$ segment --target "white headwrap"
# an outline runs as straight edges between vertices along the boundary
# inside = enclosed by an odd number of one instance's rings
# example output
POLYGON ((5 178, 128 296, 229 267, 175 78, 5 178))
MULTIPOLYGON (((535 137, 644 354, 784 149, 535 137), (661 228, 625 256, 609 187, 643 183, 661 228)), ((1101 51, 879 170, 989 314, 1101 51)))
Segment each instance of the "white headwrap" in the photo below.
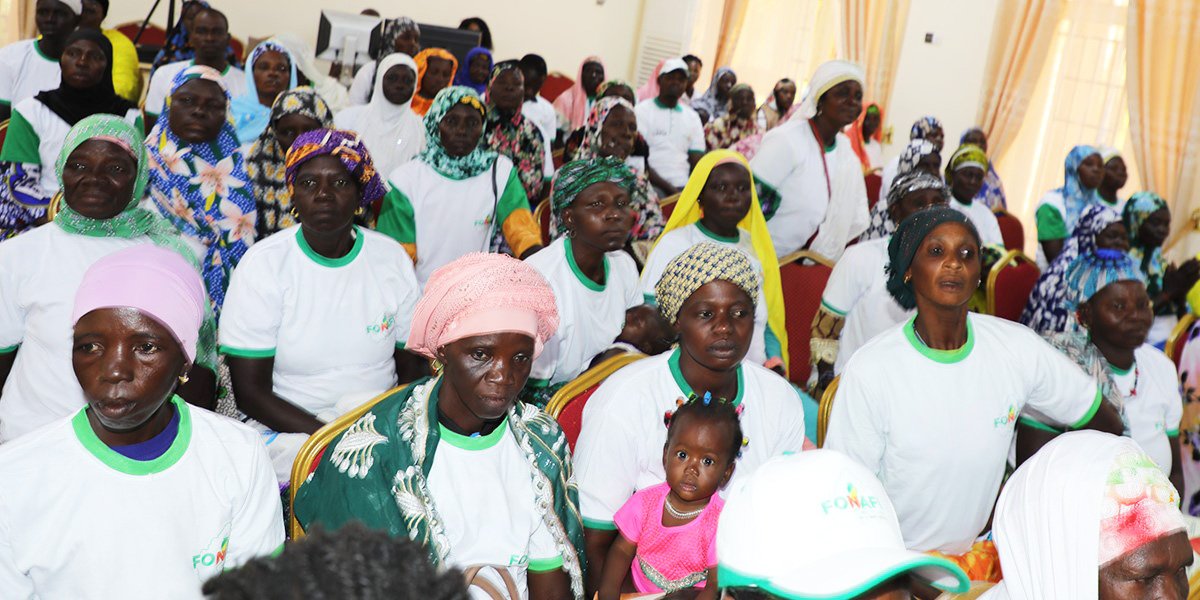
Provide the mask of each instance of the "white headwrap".
POLYGON ((312 86, 322 98, 333 112, 337 113, 349 105, 349 94, 345 87, 329 76, 316 65, 314 52, 311 46, 297 35, 290 33, 281 33, 275 35, 271 40, 285 47, 291 56, 295 60, 297 69, 310 81, 312 86))
POLYGON ((380 61, 370 102, 366 106, 352 107, 334 117, 338 126, 357 130, 372 154, 378 172, 386 179, 394 169, 415 157, 425 146, 425 130, 423 121, 411 108, 412 98, 400 106, 388 101, 383 91, 383 82, 388 71, 394 66, 403 65, 411 69, 415 77, 418 71, 414 58, 401 52, 394 52, 380 61))
POLYGON ((845 81, 856 81, 865 87, 865 74, 863 68, 856 63, 842 60, 831 60, 820 65, 814 73, 800 105, 799 112, 804 119, 811 119, 816 115, 819 98, 833 87, 845 81))
POLYGON ((1097 598, 1099 567, 1149 541, 1186 528, 1176 503, 1179 495, 1161 470, 1132 439, 1091 431, 1065 433, 1045 446, 1010 477, 996 507, 993 532, 1005 579, 980 600, 1030 600, 1046 598, 1097 598), (1114 526, 1136 520, 1138 526, 1114 526))
POLYGON ((74 14, 78 16, 82 14, 82 0, 59 0, 60 3, 68 7, 74 14))

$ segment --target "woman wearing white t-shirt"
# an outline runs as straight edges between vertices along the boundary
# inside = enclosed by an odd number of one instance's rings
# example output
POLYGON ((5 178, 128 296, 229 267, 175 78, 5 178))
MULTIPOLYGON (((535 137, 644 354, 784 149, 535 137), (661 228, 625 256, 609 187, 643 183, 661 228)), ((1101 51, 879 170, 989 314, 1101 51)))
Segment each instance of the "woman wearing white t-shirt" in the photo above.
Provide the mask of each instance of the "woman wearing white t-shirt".
POLYGON ((236 421, 188 406, 174 393, 194 369, 201 326, 208 311, 207 297, 197 269, 177 251, 143 243, 96 260, 79 283, 68 322, 74 325, 71 362, 87 406, 0 448, 0 480, 21 484, 7 487, 0 502, 0 588, 6 598, 47 598, 200 599, 202 582, 225 569, 283 549, 284 533, 278 490, 265 449, 255 433, 236 421))
POLYGON ((291 189, 293 209, 301 224, 278 232, 251 249, 234 273, 219 331, 220 350, 227 357, 238 407, 258 423, 265 437, 280 481, 288 481, 292 463, 303 442, 324 423, 396 385, 399 373, 408 374, 410 360, 403 349, 409 318, 419 293, 411 262, 401 246, 387 237, 354 225, 354 218, 385 193, 362 139, 352 132, 320 129, 300 134, 288 152, 285 179, 291 189))
POLYGON ((1029 329, 999 318, 968 313, 968 303, 978 285, 981 268, 979 237, 966 216, 950 208, 936 207, 917 212, 901 223, 889 244, 888 290, 902 307, 918 309, 914 318, 883 333, 859 349, 846 365, 837 393, 824 446, 848 454, 878 475, 896 507, 906 548, 939 553, 959 563, 973 580, 998 580, 994 547, 987 541, 975 542, 985 530, 1004 473, 1017 417, 1025 406, 1033 407, 1059 425, 1073 428, 1086 427, 1119 433, 1122 427, 1118 412, 1103 402, 1097 384, 1029 329))
POLYGON ((950 207, 968 216, 976 228, 984 245, 1004 248, 1004 241, 996 216, 985 203, 974 201, 982 187, 989 163, 985 152, 978 146, 971 144, 963 144, 954 153, 948 161, 945 172, 945 182, 950 186, 952 197, 949 202, 950 207))
POLYGON ((629 237, 634 217, 630 204, 630 191, 636 178, 625 163, 614 158, 600 158, 589 161, 574 161, 562 166, 554 180, 551 199, 560 235, 552 244, 528 259, 528 263, 542 274, 553 289, 560 318, 560 327, 533 365, 527 390, 547 399, 549 393, 585 371, 594 357, 610 347, 622 332, 627 309, 642 304, 636 264, 623 249, 629 237))
MULTIPOLYGON (((1182 489, 1183 477, 1178 436, 1183 407, 1176 370, 1170 359, 1145 341, 1153 320, 1153 309, 1138 267, 1123 251, 1101 249, 1078 257, 1066 272, 1063 284, 1069 292, 1070 309, 1085 332, 1074 332, 1055 335, 1049 340, 1093 377, 1106 391, 1106 397, 1123 416, 1129 437, 1133 438, 1160 467, 1178 489, 1182 489)), ((1024 414, 1018 422, 1017 449, 1018 465, 1059 433, 1035 414, 1024 414)))
POLYGON ((672 259, 655 288, 660 312, 680 332, 680 344, 674 351, 638 361, 607 378, 584 408, 582 430, 576 447, 575 464, 579 475, 580 506, 587 538, 591 585, 598 585, 604 558, 617 533, 612 517, 634 492, 666 481, 662 457, 667 431, 662 414, 675 409, 679 400, 711 392, 714 397, 727 398, 744 407, 740 423, 750 443, 743 450, 729 490, 771 456, 802 450, 805 437, 804 411, 801 397, 785 378, 746 359, 754 329, 754 308, 759 299, 760 276, 744 252, 722 244, 701 243, 672 259))

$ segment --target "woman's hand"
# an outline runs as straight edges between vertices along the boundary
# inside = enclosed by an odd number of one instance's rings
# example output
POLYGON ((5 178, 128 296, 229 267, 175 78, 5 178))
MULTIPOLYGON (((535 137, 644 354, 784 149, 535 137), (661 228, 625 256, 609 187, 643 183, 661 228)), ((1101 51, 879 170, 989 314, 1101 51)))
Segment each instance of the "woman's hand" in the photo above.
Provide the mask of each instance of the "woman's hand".
POLYGON ((1162 291, 1169 302, 1183 302, 1188 293, 1200 278, 1200 262, 1195 257, 1177 266, 1169 264, 1163 277, 1162 291))

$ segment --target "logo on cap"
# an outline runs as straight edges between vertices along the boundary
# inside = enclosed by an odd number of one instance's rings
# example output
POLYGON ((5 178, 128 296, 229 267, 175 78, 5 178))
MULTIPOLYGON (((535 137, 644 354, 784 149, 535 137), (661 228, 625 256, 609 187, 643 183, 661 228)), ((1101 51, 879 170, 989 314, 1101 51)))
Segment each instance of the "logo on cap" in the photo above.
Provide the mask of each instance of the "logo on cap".
POLYGON ((847 494, 844 496, 838 496, 824 501, 820 504, 825 515, 833 511, 860 510, 877 510, 881 507, 878 498, 870 495, 861 495, 853 483, 847 483, 847 494))

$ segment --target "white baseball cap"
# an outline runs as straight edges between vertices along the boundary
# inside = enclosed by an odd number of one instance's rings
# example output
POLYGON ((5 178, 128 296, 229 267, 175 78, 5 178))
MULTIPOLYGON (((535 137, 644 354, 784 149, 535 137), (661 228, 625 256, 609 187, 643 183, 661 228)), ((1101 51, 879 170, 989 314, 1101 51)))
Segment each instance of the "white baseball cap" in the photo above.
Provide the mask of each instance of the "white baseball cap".
POLYGON ((895 510, 880 481, 860 464, 834 450, 815 450, 771 458, 731 491, 721 514, 717 533, 718 581, 721 588, 756 587, 787 600, 853 598, 900 574, 912 572, 943 590, 958 593, 966 592, 970 584, 964 572, 950 561, 905 548, 895 510))
POLYGON ((659 72, 660 77, 674 71, 679 70, 688 73, 689 69, 687 63, 681 58, 673 58, 665 60, 659 72))
POLYGON ((68 7, 74 14, 78 16, 82 14, 82 0, 59 0, 59 2, 68 7))

